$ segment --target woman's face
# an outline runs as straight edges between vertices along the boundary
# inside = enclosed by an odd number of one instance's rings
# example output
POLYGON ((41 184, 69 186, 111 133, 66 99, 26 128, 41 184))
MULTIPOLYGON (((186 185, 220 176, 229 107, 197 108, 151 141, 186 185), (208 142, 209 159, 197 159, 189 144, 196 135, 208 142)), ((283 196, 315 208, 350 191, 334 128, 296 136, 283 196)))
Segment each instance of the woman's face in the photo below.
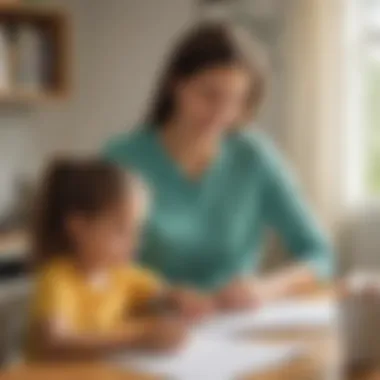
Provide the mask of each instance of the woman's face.
POLYGON ((250 79, 247 71, 241 67, 235 66, 225 66, 206 69, 190 77, 179 82, 176 89, 176 116, 187 126, 191 126, 191 130, 198 134, 219 134, 230 128, 234 124, 240 120, 242 115, 245 111, 250 87, 250 79))

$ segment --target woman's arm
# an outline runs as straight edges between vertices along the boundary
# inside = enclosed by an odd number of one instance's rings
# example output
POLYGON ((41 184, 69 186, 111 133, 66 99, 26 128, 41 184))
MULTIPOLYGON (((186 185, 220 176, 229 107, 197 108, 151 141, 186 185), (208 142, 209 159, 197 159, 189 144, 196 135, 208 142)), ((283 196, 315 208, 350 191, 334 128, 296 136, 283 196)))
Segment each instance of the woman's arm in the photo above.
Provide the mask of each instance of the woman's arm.
POLYGON ((320 283, 328 280, 334 272, 334 263, 332 251, 328 241, 305 202, 290 172, 286 167, 275 148, 266 139, 259 139, 254 142, 255 160, 261 165, 260 178, 262 182, 262 193, 261 202, 263 222, 267 226, 272 228, 280 235, 292 257, 292 262, 288 267, 265 276, 252 279, 251 268, 242 268, 241 277, 237 276, 231 283, 217 294, 219 308, 238 309, 254 306, 278 298, 313 289, 320 283))
POLYGON ((313 273, 310 269, 301 264, 295 265, 272 274, 257 278, 250 276, 237 277, 223 289, 216 294, 217 307, 223 310, 227 309, 242 309, 256 307, 279 298, 302 293, 309 292, 315 289, 317 282, 313 273))
POLYGON ((312 292, 318 285, 320 281, 316 276, 314 271, 306 265, 300 264, 296 264, 285 269, 274 272, 274 273, 255 280, 253 287, 255 290, 255 294, 258 300, 265 303, 283 297, 312 292))
POLYGON ((328 241, 303 198, 294 179, 275 149, 267 141, 262 141, 261 148, 261 159, 263 174, 263 208, 264 220, 268 226, 272 227, 282 238, 294 261, 294 265, 270 276, 261 281, 261 288, 271 297, 286 295, 301 291, 320 282, 327 281, 334 273, 334 263, 332 250, 328 241))

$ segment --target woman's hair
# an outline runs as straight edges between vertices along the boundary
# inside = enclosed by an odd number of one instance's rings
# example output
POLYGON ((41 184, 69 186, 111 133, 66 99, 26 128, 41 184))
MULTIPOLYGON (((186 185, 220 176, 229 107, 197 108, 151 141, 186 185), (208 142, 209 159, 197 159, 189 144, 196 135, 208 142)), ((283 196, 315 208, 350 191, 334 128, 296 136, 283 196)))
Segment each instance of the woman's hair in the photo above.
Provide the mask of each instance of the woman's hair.
POLYGON ((33 264, 40 264, 50 257, 68 252, 73 248, 71 239, 66 230, 66 221, 68 216, 75 214, 80 214, 87 217, 94 217, 99 213, 117 205, 123 198, 129 187, 129 178, 121 169, 99 159, 58 159, 49 165, 43 177, 36 199, 31 231, 32 235, 32 254, 33 264))
POLYGON ((178 43, 170 57, 154 98, 152 108, 148 115, 148 123, 157 128, 161 128, 172 115, 175 104, 173 89, 176 81, 190 77, 206 69, 226 65, 240 65, 248 70, 251 78, 251 87, 246 109, 246 114, 242 116, 243 122, 256 115, 259 110, 266 93, 267 85, 267 64, 266 57, 257 42, 244 31, 234 26, 223 23, 203 23, 190 30, 178 43))

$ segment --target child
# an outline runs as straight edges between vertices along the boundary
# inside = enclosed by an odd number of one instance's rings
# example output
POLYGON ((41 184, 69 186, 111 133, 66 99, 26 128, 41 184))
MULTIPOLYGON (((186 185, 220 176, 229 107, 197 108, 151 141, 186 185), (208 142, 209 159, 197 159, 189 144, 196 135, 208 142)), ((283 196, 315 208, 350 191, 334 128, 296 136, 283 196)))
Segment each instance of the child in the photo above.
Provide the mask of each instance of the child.
POLYGON ((155 299, 175 300, 175 292, 165 291, 163 285, 157 277, 148 271, 131 265, 132 254, 138 241, 142 217, 141 186, 137 186, 136 179, 110 164, 97 160, 62 160, 54 163, 48 171, 42 185, 33 233, 33 247, 37 276, 36 290, 32 300, 27 349, 27 357, 32 360, 87 359, 129 348, 165 349, 175 347, 183 341, 186 335, 184 324, 179 317, 143 317, 136 314, 155 299))

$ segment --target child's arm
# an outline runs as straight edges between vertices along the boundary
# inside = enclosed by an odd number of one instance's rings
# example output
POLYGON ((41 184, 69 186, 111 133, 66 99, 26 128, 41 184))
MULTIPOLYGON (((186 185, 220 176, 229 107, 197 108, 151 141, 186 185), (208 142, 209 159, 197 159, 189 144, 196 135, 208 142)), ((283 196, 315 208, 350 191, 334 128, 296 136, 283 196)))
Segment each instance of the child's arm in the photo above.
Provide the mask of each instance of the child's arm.
POLYGON ((175 316, 184 318, 186 320, 194 321, 212 313, 215 309, 215 304, 214 299, 211 295, 206 295, 191 289, 181 288, 170 288, 164 290, 142 303, 140 305, 135 311, 136 315, 143 316, 175 316))
POLYGON ((183 316, 192 320, 201 318, 205 316, 213 313, 215 309, 214 299, 211 295, 205 294, 195 290, 186 288, 169 289, 166 294, 167 300, 166 302, 169 304, 183 316))
POLYGON ((76 331, 70 324, 70 311, 73 304, 73 291, 67 278, 63 275, 61 270, 52 269, 43 272, 37 279, 35 296, 32 303, 31 318, 31 350, 36 359, 48 360, 87 359, 94 358, 120 350, 137 347, 150 347, 158 349, 173 347, 180 343, 185 334, 184 326, 180 325, 179 321, 173 321, 170 326, 163 319, 149 320, 142 318, 136 320, 128 318, 124 327, 113 332, 103 333, 92 332, 84 334, 76 331))
POLYGON ((131 321, 122 329, 102 334, 98 333, 88 334, 70 332, 68 329, 63 329, 58 321, 53 321, 41 323, 37 326, 35 332, 37 356, 43 360, 57 361, 66 360, 83 360, 94 359, 120 351, 127 349, 140 348, 163 350, 175 348, 182 342, 185 336, 185 328, 178 320, 160 319, 154 319, 146 320, 131 321))
POLYGON ((128 285, 133 287, 129 289, 130 298, 132 298, 133 310, 135 314, 141 316, 174 315, 184 317, 191 320, 198 319, 210 313, 214 310, 214 301, 211 295, 205 294, 193 289, 177 287, 171 287, 149 271, 140 269, 134 273, 133 281, 129 280, 128 285))
POLYGON ((82 360, 96 357, 100 355, 127 347, 128 345, 132 346, 137 339, 137 330, 132 330, 119 331, 105 335, 97 334, 78 334, 62 328, 61 324, 57 321, 42 321, 35 325, 35 336, 37 356, 45 360, 54 360, 77 359, 82 360))

